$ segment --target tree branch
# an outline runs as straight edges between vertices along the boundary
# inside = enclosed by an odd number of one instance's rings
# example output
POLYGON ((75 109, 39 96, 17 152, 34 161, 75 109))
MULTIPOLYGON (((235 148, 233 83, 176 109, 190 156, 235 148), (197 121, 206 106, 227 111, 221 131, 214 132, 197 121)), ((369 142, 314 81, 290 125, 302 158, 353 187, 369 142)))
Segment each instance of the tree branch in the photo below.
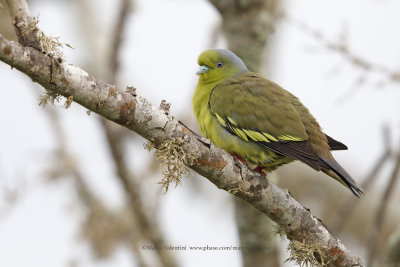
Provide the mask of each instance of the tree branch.
POLYGON ((45 89, 69 98, 92 111, 133 131, 154 143, 156 147, 168 140, 179 138, 184 141, 181 147, 187 157, 194 157, 195 161, 190 167, 220 188, 245 200, 264 213, 278 224, 290 240, 296 240, 310 244, 318 244, 329 257, 331 266, 362 266, 361 260, 350 253, 325 227, 321 221, 312 215, 310 211, 299 204, 291 195, 235 160, 226 152, 204 142, 197 136, 173 118, 167 116, 164 111, 154 106, 145 99, 137 95, 129 86, 126 91, 119 90, 115 86, 98 79, 79 68, 56 60, 30 47, 25 47, 15 42, 9 41, 0 34, 0 60, 28 75, 32 80, 42 85, 45 89))
POLYGON ((41 51, 42 49, 36 35, 37 32, 35 27, 33 27, 29 9, 26 0, 6 0, 15 30, 17 34, 19 42, 25 46, 29 46, 41 51))
POLYGON ((351 50, 346 43, 345 40, 333 41, 329 39, 320 32, 305 23, 290 17, 284 16, 285 19, 290 22, 300 30, 314 38, 318 42, 325 48, 340 55, 351 64, 356 67, 362 69, 366 73, 372 72, 377 73, 381 75, 390 81, 397 83, 400 83, 400 72, 391 69, 386 66, 375 63, 364 58, 358 55, 351 50))

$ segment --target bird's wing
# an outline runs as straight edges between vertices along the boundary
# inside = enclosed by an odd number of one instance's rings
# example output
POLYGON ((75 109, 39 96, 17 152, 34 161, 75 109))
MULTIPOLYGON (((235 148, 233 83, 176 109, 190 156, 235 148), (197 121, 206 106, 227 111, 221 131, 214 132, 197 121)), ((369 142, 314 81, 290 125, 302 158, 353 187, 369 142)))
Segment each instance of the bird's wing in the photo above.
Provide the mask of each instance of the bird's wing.
POLYGON ((327 138, 328 144, 330 148, 330 150, 346 150, 349 148, 346 145, 340 142, 325 134, 326 138, 327 138))
POLYGON ((209 101, 210 109, 221 125, 227 129, 230 133, 239 137, 245 141, 258 143, 262 146, 269 148, 279 153, 299 160, 307 164, 316 170, 320 170, 319 160, 319 156, 308 141, 308 136, 300 115, 293 106, 290 96, 287 92, 276 84, 255 73, 248 72, 242 74, 236 75, 221 82, 212 90, 209 101))

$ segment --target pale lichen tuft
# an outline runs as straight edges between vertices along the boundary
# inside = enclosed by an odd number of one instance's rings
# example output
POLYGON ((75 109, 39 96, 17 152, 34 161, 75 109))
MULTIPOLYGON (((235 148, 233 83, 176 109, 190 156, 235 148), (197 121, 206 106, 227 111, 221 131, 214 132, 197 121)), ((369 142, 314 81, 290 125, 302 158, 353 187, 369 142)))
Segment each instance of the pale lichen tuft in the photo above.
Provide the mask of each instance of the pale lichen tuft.
POLYGON ((150 152, 154 147, 155 149, 155 144, 153 142, 149 141, 147 143, 146 141, 143 145, 144 149, 145 149, 150 152))
POLYGON ((73 95, 69 96, 66 100, 64 104, 66 110, 67 109, 71 106, 71 105, 73 101, 73 96, 71 96, 73 95))
POLYGON ((39 22, 39 13, 37 16, 32 18, 32 20, 26 29, 22 30, 21 34, 24 35, 32 32, 35 33, 36 37, 39 42, 40 46, 45 54, 50 56, 54 58, 63 59, 61 60, 65 59, 63 53, 58 49, 60 48, 64 46, 64 45, 72 49, 73 49, 73 47, 67 43, 63 43, 59 41, 59 37, 48 36, 41 30, 40 30, 38 26, 39 22))
POLYGON ((188 165, 193 165, 196 157, 193 155, 184 151, 183 146, 185 142, 182 138, 173 138, 166 141, 160 145, 155 153, 156 159, 161 161, 164 168, 163 171, 163 179, 159 182, 162 186, 163 189, 167 192, 170 184, 175 182, 175 186, 181 183, 181 177, 185 174, 189 174, 188 165))
POLYGON ((303 239, 303 243, 296 240, 294 240, 289 243, 289 245, 287 249, 290 253, 290 257, 284 261, 286 262, 290 261, 300 266, 328 266, 329 259, 325 252, 326 248, 322 247, 320 244, 316 243, 312 244, 307 244, 303 239))
POLYGON ((49 102, 50 102, 52 106, 53 104, 54 106, 55 102, 59 102, 61 98, 62 97, 58 94, 49 90, 45 90, 45 93, 40 96, 39 101, 39 106, 45 107, 49 102))
POLYGON ((276 223, 273 227, 272 232, 273 232, 273 236, 277 236, 281 238, 282 239, 284 239, 286 237, 286 233, 282 227, 277 224, 276 223))

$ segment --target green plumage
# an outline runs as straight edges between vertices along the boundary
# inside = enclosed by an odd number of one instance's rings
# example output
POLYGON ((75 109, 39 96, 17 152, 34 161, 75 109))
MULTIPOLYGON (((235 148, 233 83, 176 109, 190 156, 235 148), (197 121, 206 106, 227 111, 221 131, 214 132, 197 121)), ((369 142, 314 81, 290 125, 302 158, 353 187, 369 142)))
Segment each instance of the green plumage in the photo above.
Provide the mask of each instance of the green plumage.
POLYGON ((198 62, 201 67, 199 71, 199 81, 193 99, 194 112, 202 133, 216 145, 241 158, 251 165, 261 166, 266 172, 271 171, 282 165, 296 160, 300 160, 316 170, 324 172, 350 188, 355 195, 359 196, 362 191, 350 176, 334 159, 329 150, 348 149, 345 145, 324 134, 315 119, 296 97, 276 84, 255 73, 249 71, 241 59, 229 50, 207 50, 200 55, 198 62))

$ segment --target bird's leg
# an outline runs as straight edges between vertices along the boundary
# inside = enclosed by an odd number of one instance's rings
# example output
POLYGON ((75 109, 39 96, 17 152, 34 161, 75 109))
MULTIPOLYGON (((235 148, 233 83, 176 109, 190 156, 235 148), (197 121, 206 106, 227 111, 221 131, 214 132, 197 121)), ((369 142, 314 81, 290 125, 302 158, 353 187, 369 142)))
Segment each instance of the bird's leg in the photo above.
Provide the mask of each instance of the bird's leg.
POLYGON ((247 161, 243 159, 240 155, 236 154, 231 155, 234 157, 245 165, 248 166, 248 165, 247 161))
POLYGON ((266 175, 267 174, 263 171, 264 167, 262 166, 258 166, 252 170, 258 173, 262 176, 265 177, 266 175))
MULTIPOLYGON (((266 175, 267 174, 263 171, 264 167, 262 166, 258 166, 252 170, 258 173, 262 176, 265 177, 266 175)), ((250 167, 250 166, 247 162, 247 161, 243 159, 240 155, 236 154, 233 154, 233 158, 234 157, 241 162, 247 166, 250 167)))

